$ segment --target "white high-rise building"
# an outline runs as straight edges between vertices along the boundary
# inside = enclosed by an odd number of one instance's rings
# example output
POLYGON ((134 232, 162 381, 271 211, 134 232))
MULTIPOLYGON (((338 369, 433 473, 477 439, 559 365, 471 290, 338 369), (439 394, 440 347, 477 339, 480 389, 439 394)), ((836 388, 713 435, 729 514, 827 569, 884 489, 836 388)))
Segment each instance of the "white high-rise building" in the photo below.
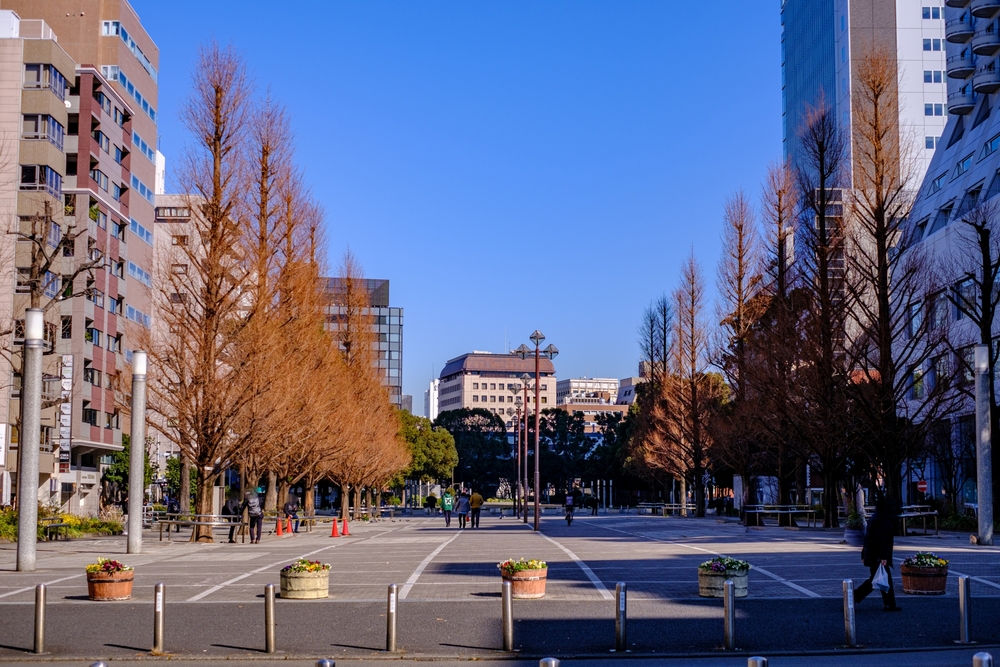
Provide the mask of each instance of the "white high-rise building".
POLYGON ((438 406, 439 387, 440 379, 432 379, 429 383, 429 387, 424 393, 424 416, 431 420, 436 420, 439 411, 438 406))

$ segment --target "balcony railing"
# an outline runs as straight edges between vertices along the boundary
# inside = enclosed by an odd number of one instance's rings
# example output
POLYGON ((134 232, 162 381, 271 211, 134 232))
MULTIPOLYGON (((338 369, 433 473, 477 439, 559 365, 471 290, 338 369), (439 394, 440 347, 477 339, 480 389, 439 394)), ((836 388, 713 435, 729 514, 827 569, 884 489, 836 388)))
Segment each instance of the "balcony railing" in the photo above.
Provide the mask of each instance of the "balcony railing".
POLYGON ((975 92, 982 94, 993 93, 1000 88, 1000 70, 993 68, 980 70, 973 76, 973 85, 975 92))
POLYGON ((968 15, 964 15, 960 18, 952 19, 947 21, 945 27, 945 37, 948 42, 955 43, 966 43, 972 38, 975 31, 968 15))
POLYGON ((949 78, 958 79, 964 79, 975 72, 975 68, 970 51, 967 48, 964 53, 951 56, 947 59, 947 74, 949 78))
POLYGON ((963 8, 968 5, 970 0, 945 0, 945 5, 949 7, 956 8, 963 8))
POLYGON ((966 89, 956 91, 948 93, 948 110, 950 114, 962 115, 970 113, 973 109, 975 104, 975 100, 972 91, 966 88, 966 89))
POLYGON ((1000 0, 971 0, 971 5, 970 10, 973 15, 979 18, 992 18, 1000 9, 1000 0))
POLYGON ((974 53, 978 55, 985 56, 993 55, 1000 50, 1000 34, 995 30, 986 30, 982 31, 978 31, 974 36, 972 40, 972 48, 974 53))

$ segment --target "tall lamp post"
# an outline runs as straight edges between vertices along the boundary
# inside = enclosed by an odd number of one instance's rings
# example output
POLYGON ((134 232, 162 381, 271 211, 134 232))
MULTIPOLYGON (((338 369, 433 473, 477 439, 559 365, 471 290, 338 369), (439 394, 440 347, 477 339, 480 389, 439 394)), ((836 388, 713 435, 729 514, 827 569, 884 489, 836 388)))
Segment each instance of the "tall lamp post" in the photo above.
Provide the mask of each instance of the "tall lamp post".
POLYGON ((16 570, 20 572, 31 572, 35 570, 36 561, 39 461, 41 431, 42 373, 42 360, 44 349, 44 310, 31 308, 25 311, 23 353, 22 384, 20 395, 21 425, 19 437, 17 494, 18 504, 18 537, 16 557, 16 570))
POLYGON ((989 385, 989 348, 985 345, 977 345, 974 350, 975 374, 975 405, 977 472, 977 493, 978 545, 993 545, 993 500, 991 458, 991 431, 989 385))
MULTIPOLYGON (((542 355, 552 360, 558 355, 558 350, 552 343, 543 350, 539 348, 545 337, 538 329, 531 334, 530 339, 534 344, 535 374, 535 441, 534 474, 534 489, 535 493, 534 506, 534 530, 538 531, 540 527, 540 474, 539 470, 540 448, 540 367, 540 359, 542 355)), ((525 360, 532 350, 523 344, 514 351, 521 358, 525 360)))
POLYGON ((520 516, 520 462, 521 458, 520 453, 521 442, 520 433, 520 423, 522 404, 519 394, 520 386, 511 384, 508 389, 514 396, 516 407, 515 409, 507 408, 508 415, 515 414, 515 439, 514 443, 515 447, 514 460, 514 496, 515 518, 520 516))
POLYGON ((145 351, 134 351, 132 362, 132 382, 129 475, 127 553, 132 554, 142 553, 142 514, 145 482, 144 477, 144 468, 146 448, 145 431, 147 356, 145 351))
POLYGON ((530 404, 528 400, 528 393, 529 389, 534 390, 530 384, 531 376, 525 372, 521 377, 524 394, 524 435, 522 439, 522 446, 523 452, 522 456, 523 478, 524 497, 523 508, 523 521, 526 525, 528 521, 528 511, 527 507, 528 491, 528 466, 527 459, 528 427, 528 417, 530 404))

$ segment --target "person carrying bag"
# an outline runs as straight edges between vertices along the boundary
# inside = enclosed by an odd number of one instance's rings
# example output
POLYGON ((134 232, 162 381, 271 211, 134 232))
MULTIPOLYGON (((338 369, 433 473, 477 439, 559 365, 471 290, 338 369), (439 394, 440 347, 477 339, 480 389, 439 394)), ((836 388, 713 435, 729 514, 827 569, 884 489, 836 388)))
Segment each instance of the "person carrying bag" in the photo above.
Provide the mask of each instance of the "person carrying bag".
POLYGON ((870 594, 877 587, 882 595, 884 611, 900 611, 901 607, 896 604, 891 574, 893 553, 895 522, 895 512, 891 510, 891 500, 881 498, 876 504, 876 509, 867 527, 862 554, 862 561, 869 569, 871 576, 854 591, 854 600, 857 604, 870 594))

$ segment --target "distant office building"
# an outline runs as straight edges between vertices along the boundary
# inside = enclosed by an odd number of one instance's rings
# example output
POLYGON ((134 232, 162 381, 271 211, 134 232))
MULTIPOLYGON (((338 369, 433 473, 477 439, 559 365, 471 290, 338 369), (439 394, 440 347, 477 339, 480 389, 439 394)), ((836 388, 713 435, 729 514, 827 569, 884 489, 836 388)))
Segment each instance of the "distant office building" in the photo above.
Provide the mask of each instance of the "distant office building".
MULTIPOLYGON (((402 390, 403 308, 390 307, 389 288, 389 280, 377 279, 362 279, 360 283, 369 296, 368 307, 362 312, 365 316, 370 317, 375 338, 372 342, 374 363, 381 373, 383 382, 388 388, 391 402, 398 407, 403 407, 402 390)), ((321 278, 325 292, 333 301, 327 309, 327 329, 333 332, 339 330, 341 317, 345 316, 346 310, 343 304, 338 302, 344 291, 344 282, 342 278, 321 278)))
POLYGON ((614 403, 618 393, 619 385, 619 380, 612 378, 571 378, 558 381, 557 386, 557 403, 562 404, 569 399, 583 398, 602 399, 608 403, 614 403))
POLYGON ((424 416, 432 421, 437 419, 439 411, 439 391, 440 379, 434 379, 429 382, 429 387, 424 393, 424 416))
POLYGON ((401 408, 406 411, 412 414, 413 402, 413 396, 404 394, 402 397, 401 408))
MULTIPOLYGON (((960 53, 971 68, 972 56, 967 44, 961 49, 946 49, 944 8, 939 0, 783 0, 781 8, 782 34, 783 155, 794 164, 802 164, 799 134, 809 107, 816 107, 823 98, 849 137, 852 125, 851 91, 855 84, 856 68, 875 39, 896 53, 899 79, 900 131, 904 141, 911 143, 909 152, 916 160, 916 179, 921 179, 941 138, 953 98, 950 93, 954 83, 951 65, 946 66, 946 56, 954 51, 957 58, 960 53)), ((947 5, 968 5, 968 0, 948 0, 947 5)), ((964 99, 971 99, 972 89, 967 86, 964 99)), ((995 3, 982 3, 994 11, 995 3)))
POLYGON ((636 400, 636 390, 638 385, 646 380, 646 378, 634 376, 632 377, 624 378, 619 381, 619 389, 615 403, 618 405, 632 405, 636 400))
MULTIPOLYGON (((516 396, 521 396, 523 402, 523 390, 516 394, 511 390, 522 385, 520 378, 525 372, 531 376, 530 385, 534 384, 535 361, 533 357, 522 359, 512 354, 496 354, 480 351, 473 351, 448 361, 440 373, 439 412, 467 408, 483 408, 503 417, 508 430, 514 429, 516 409, 516 396)), ((540 361, 540 408, 544 409, 556 406, 556 389, 557 381, 552 361, 543 357, 540 361)), ((530 390, 528 396, 533 410, 534 395, 530 390)))

